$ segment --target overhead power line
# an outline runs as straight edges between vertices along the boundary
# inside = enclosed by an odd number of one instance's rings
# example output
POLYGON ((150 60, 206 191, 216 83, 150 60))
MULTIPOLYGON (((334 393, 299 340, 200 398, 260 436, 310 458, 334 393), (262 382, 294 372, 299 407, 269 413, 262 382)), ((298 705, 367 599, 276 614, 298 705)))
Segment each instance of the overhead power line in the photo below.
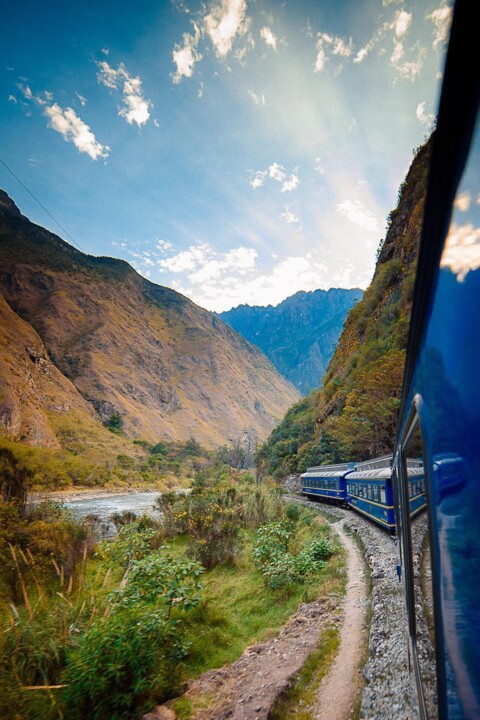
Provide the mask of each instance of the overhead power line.
POLYGON ((70 234, 39 200, 20 179, 8 166, 0 157, 0 162, 7 170, 19 183, 29 194, 47 214, 56 224, 62 231, 72 242, 78 249, 84 252, 80 246, 70 234))

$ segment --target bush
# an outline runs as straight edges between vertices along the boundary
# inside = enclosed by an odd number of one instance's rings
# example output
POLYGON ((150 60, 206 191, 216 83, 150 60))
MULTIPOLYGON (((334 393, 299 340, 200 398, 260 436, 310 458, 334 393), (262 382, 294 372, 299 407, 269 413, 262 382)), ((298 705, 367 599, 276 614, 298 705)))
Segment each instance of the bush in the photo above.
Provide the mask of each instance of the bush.
POLYGON ((189 646, 182 630, 182 618, 188 610, 199 604, 202 568, 195 563, 178 560, 169 555, 165 547, 132 561, 125 585, 111 593, 108 598, 109 615, 97 619, 86 632, 75 651, 70 653, 63 679, 67 684, 64 694, 68 717, 88 717, 94 720, 119 720, 132 717, 133 711, 147 701, 163 699, 172 692, 178 682, 178 663, 185 655, 189 646))
POLYGON ((325 538, 316 539, 303 548, 295 555, 288 551, 289 542, 294 536, 291 525, 283 521, 267 524, 258 530, 257 537, 253 553, 253 559, 256 566, 260 571, 267 587, 276 590, 295 584, 302 584, 310 576, 323 568, 326 560, 333 552, 331 545, 325 538))

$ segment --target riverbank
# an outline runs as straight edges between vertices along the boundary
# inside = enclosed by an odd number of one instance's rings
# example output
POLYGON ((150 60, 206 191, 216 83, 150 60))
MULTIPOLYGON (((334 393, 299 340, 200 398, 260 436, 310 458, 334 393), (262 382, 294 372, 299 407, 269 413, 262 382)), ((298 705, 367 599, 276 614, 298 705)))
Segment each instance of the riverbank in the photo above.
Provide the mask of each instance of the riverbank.
POLYGON ((166 492, 176 492, 174 493, 186 492, 190 490, 189 486, 179 485, 170 487, 166 489, 157 487, 142 487, 142 486, 114 488, 109 489, 103 488, 70 487, 62 490, 51 491, 35 490, 28 494, 28 502, 35 503, 46 501, 52 501, 66 503, 84 500, 93 500, 102 499, 118 495, 136 495, 148 493, 156 495, 166 492))

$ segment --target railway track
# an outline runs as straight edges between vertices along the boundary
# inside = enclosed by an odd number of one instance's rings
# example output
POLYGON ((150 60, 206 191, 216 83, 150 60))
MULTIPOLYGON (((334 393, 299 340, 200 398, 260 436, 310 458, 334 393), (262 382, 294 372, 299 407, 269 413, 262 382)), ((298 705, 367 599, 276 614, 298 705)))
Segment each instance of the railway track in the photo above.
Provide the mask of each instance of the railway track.
MULTIPOLYGON (((371 720, 414 720, 418 718, 413 680, 408 670, 408 652, 406 628, 406 614, 402 586, 397 575, 398 552, 396 539, 352 511, 306 499, 294 494, 284 496, 286 502, 293 502, 306 505, 323 515, 334 525, 338 523, 358 538, 370 573, 371 586, 368 637, 368 658, 362 671, 365 684, 362 692, 360 718, 371 720)), ((420 516, 414 522, 414 531, 416 571, 419 575, 422 558, 422 546, 426 530, 426 516, 420 516)), ((433 658, 429 656, 428 643, 425 643, 425 656, 430 662, 429 704, 434 711, 434 678, 433 658)), ((425 621, 423 630, 426 638, 428 631, 425 621)), ((422 603, 420 596, 417 602, 422 603)))

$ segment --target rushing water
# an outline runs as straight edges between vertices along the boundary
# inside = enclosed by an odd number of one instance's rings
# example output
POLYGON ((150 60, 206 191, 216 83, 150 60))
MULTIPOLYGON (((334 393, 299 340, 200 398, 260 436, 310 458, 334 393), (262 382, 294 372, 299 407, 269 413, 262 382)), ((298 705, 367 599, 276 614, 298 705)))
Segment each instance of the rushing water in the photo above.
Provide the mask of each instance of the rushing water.
POLYGON ((82 519, 88 516, 95 516, 99 520, 103 527, 103 534, 108 536, 115 533, 115 528, 111 520, 112 513, 121 513, 125 511, 130 511, 139 516, 145 514, 154 516, 159 514, 154 512, 154 506, 156 499, 162 494, 159 492, 139 492, 137 493, 114 494, 102 497, 94 497, 90 498, 85 496, 63 502, 63 504, 77 518, 82 519))

